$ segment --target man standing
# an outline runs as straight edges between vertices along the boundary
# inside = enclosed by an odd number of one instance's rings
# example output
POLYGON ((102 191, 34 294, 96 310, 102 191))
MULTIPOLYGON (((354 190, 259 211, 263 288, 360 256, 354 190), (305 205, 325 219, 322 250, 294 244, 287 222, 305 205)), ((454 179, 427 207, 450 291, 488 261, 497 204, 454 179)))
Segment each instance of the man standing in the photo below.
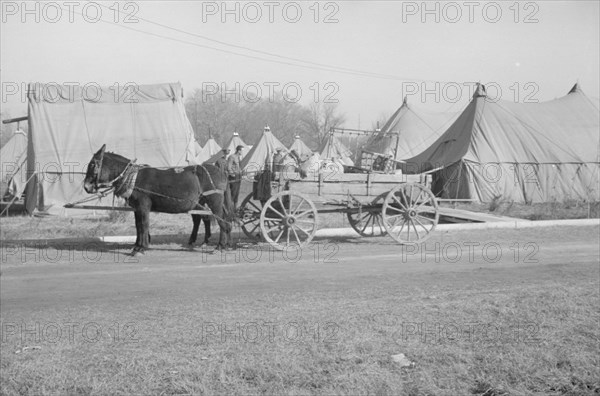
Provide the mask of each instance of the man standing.
POLYGON ((237 208, 237 205, 241 183, 242 172, 241 171, 241 159, 242 153, 244 146, 238 145, 234 154, 231 155, 227 160, 227 166, 228 178, 230 186, 231 195, 235 208, 237 208))
POLYGON ((282 148, 277 148, 275 154, 273 158, 273 172, 281 172, 283 169, 283 161, 285 157, 284 157, 282 148))

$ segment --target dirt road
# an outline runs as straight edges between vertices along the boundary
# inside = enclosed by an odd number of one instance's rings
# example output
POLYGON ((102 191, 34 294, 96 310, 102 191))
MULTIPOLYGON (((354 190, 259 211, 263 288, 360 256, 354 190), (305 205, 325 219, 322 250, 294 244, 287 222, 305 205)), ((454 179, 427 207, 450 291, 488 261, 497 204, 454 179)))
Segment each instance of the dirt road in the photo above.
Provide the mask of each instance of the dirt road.
POLYGON ((399 246, 387 238, 344 238, 315 240, 311 246, 301 252, 282 252, 243 242, 237 251, 211 254, 212 247, 189 252, 175 244, 155 244, 151 250, 139 258, 127 257, 128 246, 66 243, 58 246, 47 247, 16 245, 2 246, 1 304, 3 317, 24 310, 35 310, 50 306, 61 306, 129 304, 139 299, 153 299, 174 298, 191 301, 201 298, 213 298, 277 292, 292 293, 354 288, 363 289, 393 282, 399 287, 418 284, 449 284, 464 285, 474 281, 513 282, 525 281, 530 277, 543 277, 556 270, 557 265, 597 264, 599 257, 599 227, 555 227, 540 229, 472 231, 439 233, 421 246, 399 246))

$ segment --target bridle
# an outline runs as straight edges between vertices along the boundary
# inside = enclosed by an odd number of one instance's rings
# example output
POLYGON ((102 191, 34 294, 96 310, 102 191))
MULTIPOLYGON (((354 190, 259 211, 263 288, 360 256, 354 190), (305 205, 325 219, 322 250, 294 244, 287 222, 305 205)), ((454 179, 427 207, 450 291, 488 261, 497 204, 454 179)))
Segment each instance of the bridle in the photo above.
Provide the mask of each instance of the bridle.
POLYGON ((129 161, 123 170, 117 177, 110 181, 106 182, 100 182, 100 177, 102 169, 104 156, 104 151, 102 151, 99 162, 99 165, 95 169, 94 187, 97 191, 101 188, 114 187, 114 183, 123 177, 127 171, 136 161, 136 159, 129 161))
POLYGON ((102 150, 100 158, 99 163, 95 170, 96 175, 95 173, 94 185, 97 191, 100 187, 104 187, 99 181, 103 164, 104 154, 105 150, 102 150))

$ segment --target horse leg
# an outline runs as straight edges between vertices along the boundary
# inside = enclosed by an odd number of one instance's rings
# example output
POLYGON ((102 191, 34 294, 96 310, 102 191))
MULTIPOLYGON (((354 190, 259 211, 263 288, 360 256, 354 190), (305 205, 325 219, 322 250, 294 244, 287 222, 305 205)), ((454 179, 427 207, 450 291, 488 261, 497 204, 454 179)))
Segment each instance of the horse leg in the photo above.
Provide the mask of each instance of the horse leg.
POLYGON ((141 247, 140 252, 144 253, 144 250, 148 249, 148 245, 150 245, 150 210, 144 210, 140 214, 142 222, 142 227, 141 247))
POLYGON ((204 243, 207 244, 209 243, 209 240, 212 234, 211 233, 210 216, 203 216, 202 219, 204 223, 205 229, 205 234, 204 243))
POLYGON ((142 232, 141 223, 142 223, 141 218, 141 213, 137 210, 135 211, 134 212, 135 223, 136 229, 136 241, 132 250, 131 254, 132 256, 139 252, 140 251, 141 243, 141 236, 142 232))
POLYGON ((190 236, 188 242, 188 247, 191 249, 195 243, 197 239, 197 235, 201 219, 201 215, 193 214, 192 216, 193 224, 193 228, 190 236))

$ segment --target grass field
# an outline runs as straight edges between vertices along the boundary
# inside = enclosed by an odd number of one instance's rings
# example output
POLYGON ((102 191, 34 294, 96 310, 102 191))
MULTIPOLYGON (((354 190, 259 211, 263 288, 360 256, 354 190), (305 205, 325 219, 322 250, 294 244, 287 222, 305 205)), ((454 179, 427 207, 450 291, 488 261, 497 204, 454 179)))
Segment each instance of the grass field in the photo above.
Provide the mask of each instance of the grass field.
POLYGON ((41 341, 30 338, 25 344, 42 346, 41 350, 15 353, 22 345, 19 337, 5 334, 2 362, 2 394, 15 394, 277 394, 478 395, 592 395, 600 393, 598 341, 598 282, 577 271, 552 269, 552 276, 546 275, 533 284, 514 283, 492 287, 485 281, 461 291, 449 283, 429 286, 426 290, 410 287, 399 291, 389 282, 382 282, 379 288, 310 293, 266 293, 257 298, 247 296, 189 302, 152 299, 123 308, 97 311, 90 306, 67 313, 60 307, 52 307, 21 318, 32 329, 32 323, 41 323, 41 341), (47 323, 67 323, 95 323, 88 330, 87 339, 75 332, 74 341, 69 340, 63 328, 62 340, 53 344, 57 331, 47 323), (400 368, 389 356, 402 352, 415 363, 415 368, 400 368), (98 327, 104 330, 104 338, 94 341, 98 327))

